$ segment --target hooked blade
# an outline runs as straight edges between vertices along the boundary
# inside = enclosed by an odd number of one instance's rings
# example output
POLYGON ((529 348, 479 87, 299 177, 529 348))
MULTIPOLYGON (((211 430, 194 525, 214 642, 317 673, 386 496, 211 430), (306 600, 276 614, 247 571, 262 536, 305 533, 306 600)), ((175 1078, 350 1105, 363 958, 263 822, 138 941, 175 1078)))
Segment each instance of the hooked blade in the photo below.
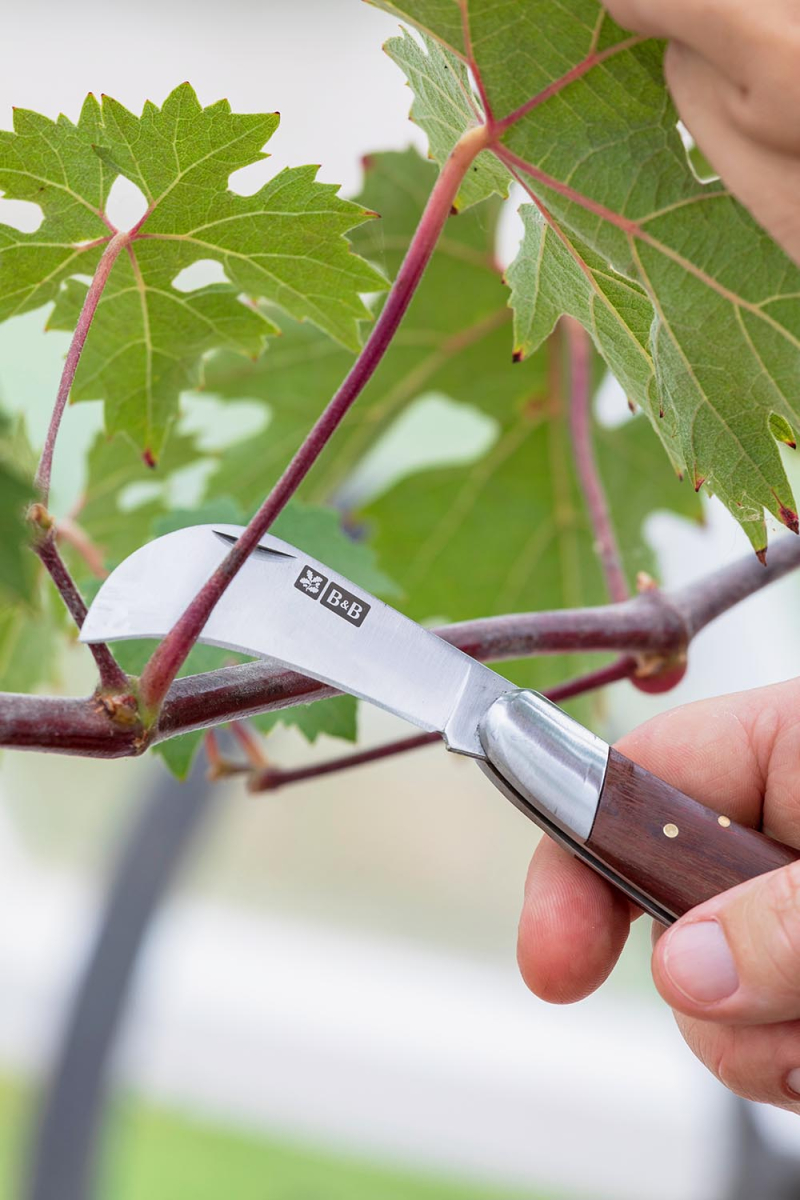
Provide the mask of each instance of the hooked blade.
MULTIPOLYGON (((515 686, 312 557, 268 534, 228 587, 209 618, 199 641, 251 655, 266 657, 393 712, 425 730, 441 732, 450 750, 485 759, 477 731, 478 722, 493 700, 515 686)), ((243 533, 243 526, 201 525, 172 532, 143 546, 117 567, 105 581, 92 604, 79 637, 84 643, 164 636, 228 552, 229 543, 243 533)))

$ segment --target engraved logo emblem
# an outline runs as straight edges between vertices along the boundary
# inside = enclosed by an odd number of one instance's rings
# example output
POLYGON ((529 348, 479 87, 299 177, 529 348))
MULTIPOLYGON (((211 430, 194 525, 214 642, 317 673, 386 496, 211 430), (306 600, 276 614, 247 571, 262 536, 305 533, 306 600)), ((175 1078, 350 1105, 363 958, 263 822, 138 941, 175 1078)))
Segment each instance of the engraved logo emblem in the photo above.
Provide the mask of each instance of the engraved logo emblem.
POLYGON ((293 586, 314 600, 321 600, 322 605, 356 627, 361 627, 371 607, 368 603, 309 567, 305 566, 293 586))
POLYGON ((315 599, 318 599, 328 581, 326 577, 318 574, 309 567, 305 567, 300 576, 295 583, 295 587, 315 599))

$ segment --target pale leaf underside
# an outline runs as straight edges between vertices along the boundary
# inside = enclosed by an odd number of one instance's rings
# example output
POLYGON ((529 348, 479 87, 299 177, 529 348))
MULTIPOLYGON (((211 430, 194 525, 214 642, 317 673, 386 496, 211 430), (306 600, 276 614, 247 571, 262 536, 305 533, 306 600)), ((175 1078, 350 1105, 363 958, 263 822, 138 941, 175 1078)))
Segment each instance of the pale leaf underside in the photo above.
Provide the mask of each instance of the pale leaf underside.
MULTIPOLYGON (((690 167, 662 75, 662 44, 637 37, 615 25, 596 0, 505 0, 402 0, 378 5, 405 18, 473 70, 494 132, 494 153, 534 198, 555 235, 546 237, 529 217, 530 246, 523 245, 516 271, 517 331, 529 351, 537 344, 534 332, 549 326, 561 310, 572 312, 587 326, 608 363, 645 408, 676 468, 720 495, 759 551, 766 545, 764 509, 796 531, 796 506, 775 439, 791 445, 800 420, 800 271, 716 180, 701 184, 690 167), (529 268, 538 256, 543 290, 529 268)), ((438 115, 452 126, 454 105, 442 96, 438 115)), ((424 92, 426 111, 437 104, 429 85, 424 92)))

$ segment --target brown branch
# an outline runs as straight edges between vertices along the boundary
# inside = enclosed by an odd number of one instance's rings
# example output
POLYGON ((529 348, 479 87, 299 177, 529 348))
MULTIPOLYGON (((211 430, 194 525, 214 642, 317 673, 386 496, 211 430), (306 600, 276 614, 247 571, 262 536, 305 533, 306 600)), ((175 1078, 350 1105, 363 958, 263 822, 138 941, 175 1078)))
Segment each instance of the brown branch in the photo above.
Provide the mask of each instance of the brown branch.
POLYGON ((689 641, 717 618, 752 595, 800 566, 800 537, 786 533, 771 544, 764 565, 753 553, 679 589, 672 594, 672 606, 685 626, 689 641))
MULTIPOLYGON (((648 592, 620 604, 588 609, 497 617, 449 626, 435 631, 446 640, 485 662, 545 653, 616 650, 632 657, 652 653, 674 658, 710 622, 751 595, 800 567, 800 538, 786 536, 773 545, 767 565, 763 567, 752 554, 674 592, 648 592)), ((186 732, 335 695, 335 689, 262 660, 176 680, 167 697, 156 728, 144 731, 123 705, 96 697, 70 699, 0 694, 0 746, 109 758, 141 753, 149 744, 186 732)))
MULTIPOLYGON (((437 743, 441 740, 441 734, 434 732, 419 734, 308 766, 292 769, 283 769, 271 766, 253 772, 248 781, 248 790, 254 793, 276 790, 280 787, 364 765, 437 743)), ((562 702, 570 698, 585 694, 634 674, 637 668, 636 658, 623 657, 608 666, 549 689, 544 694, 554 702, 562 702)))
POLYGON ((118 758, 134 756, 142 752, 146 745, 141 728, 133 717, 129 725, 114 719, 109 708, 99 697, 75 698, 45 697, 22 694, 4 693, 0 695, 0 745, 16 749, 60 753, 92 758, 118 758))
MULTIPOLYGON (((81 629, 87 614, 86 604, 59 552, 52 530, 34 541, 33 548, 50 575, 77 628, 81 629)), ((117 662, 106 643, 93 643, 89 648, 97 664, 102 691, 113 693, 126 694, 130 692, 130 684, 127 676, 117 662)))
POLYGON ((603 570, 610 599, 618 602, 627 599, 630 593, 622 564, 621 556, 595 454, 592 432, 591 345, 588 334, 576 320, 565 316, 563 321, 568 337, 570 364, 570 425, 576 469, 591 521, 595 539, 595 548, 603 570))

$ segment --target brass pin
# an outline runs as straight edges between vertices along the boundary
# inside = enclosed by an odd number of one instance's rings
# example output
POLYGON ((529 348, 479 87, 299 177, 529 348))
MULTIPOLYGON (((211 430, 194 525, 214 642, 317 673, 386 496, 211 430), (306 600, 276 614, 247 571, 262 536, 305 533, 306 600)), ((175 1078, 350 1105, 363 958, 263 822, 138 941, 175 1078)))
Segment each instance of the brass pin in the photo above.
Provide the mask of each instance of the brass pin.
POLYGON ((678 827, 672 823, 668 823, 663 828, 664 835, 669 838, 674 838, 678 836, 679 832, 678 827))

